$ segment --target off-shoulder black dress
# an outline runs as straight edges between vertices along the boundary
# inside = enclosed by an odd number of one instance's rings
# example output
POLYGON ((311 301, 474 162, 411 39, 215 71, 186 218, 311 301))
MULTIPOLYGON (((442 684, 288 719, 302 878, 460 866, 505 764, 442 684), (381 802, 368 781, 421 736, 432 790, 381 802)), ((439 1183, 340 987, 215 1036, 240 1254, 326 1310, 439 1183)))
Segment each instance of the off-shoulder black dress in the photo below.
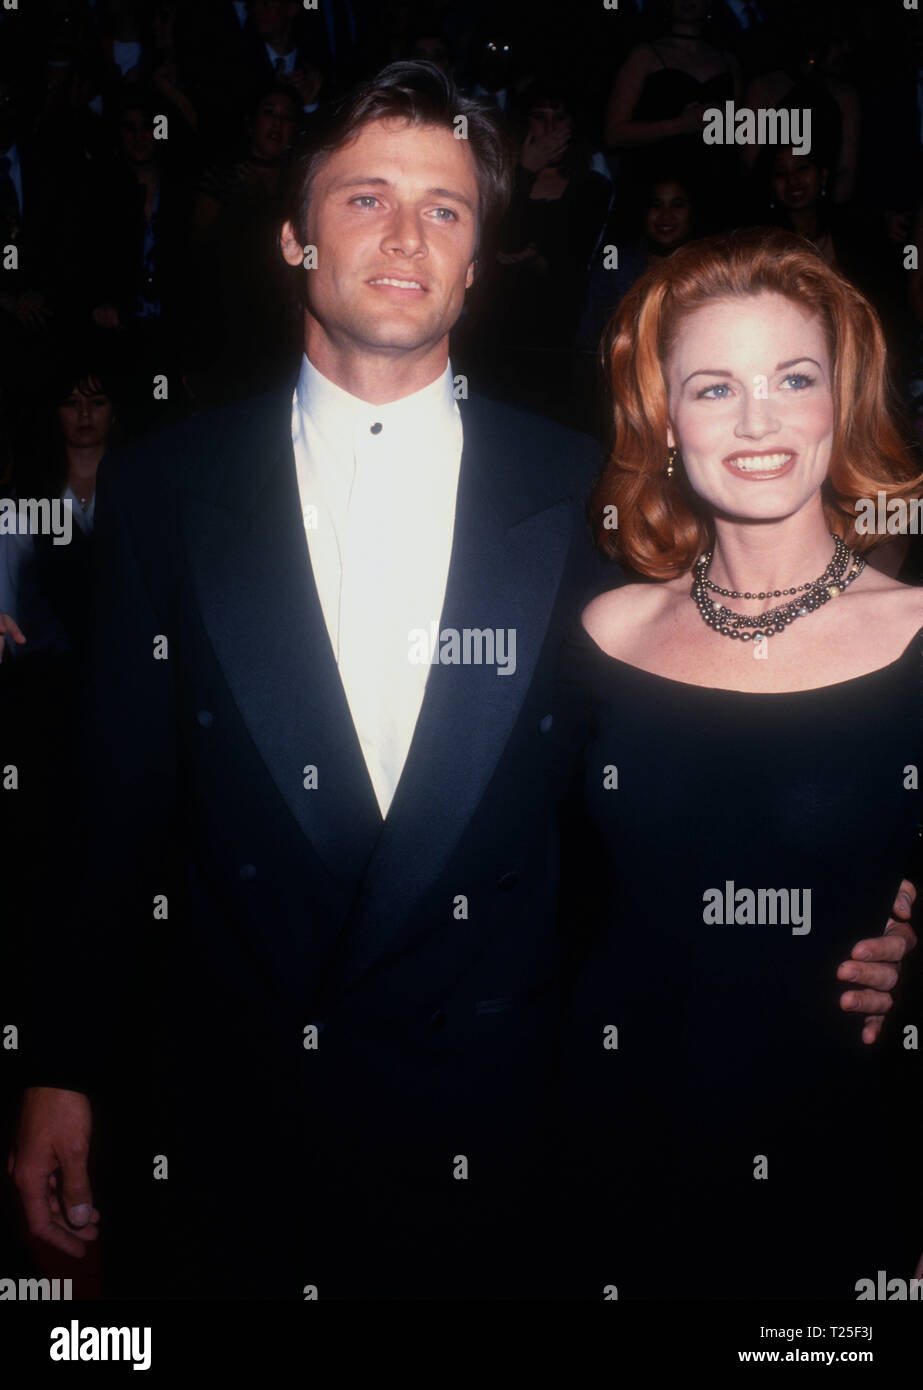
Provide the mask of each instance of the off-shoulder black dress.
POLYGON ((591 738, 585 752, 586 871, 603 885, 595 921, 574 894, 570 928, 585 941, 572 988, 563 1052, 560 1111, 565 1159, 562 1276, 572 1296, 633 1298, 856 1298, 859 1280, 910 1276, 923 1247, 919 1170, 919 1118, 923 1017, 912 1003, 916 958, 910 956, 884 1036, 871 1047, 860 1042, 861 1019, 840 1010, 836 968, 860 938, 880 934, 902 877, 917 874, 923 698, 923 632, 891 664, 864 676, 799 692, 764 694, 694 686, 645 672, 605 654, 579 626, 568 646, 564 680, 591 703, 591 738))

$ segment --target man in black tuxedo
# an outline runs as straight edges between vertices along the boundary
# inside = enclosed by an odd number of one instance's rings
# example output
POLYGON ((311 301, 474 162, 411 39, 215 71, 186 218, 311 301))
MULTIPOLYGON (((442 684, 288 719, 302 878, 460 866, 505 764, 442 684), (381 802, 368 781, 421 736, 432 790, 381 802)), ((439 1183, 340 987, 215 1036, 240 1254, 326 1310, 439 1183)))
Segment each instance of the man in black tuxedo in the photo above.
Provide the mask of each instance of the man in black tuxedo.
POLYGON ((544 1094, 554 1053, 560 972, 558 817, 582 741, 580 715, 554 677, 562 635, 590 593, 615 581, 596 567, 582 505, 598 464, 597 448, 582 435, 466 393, 448 363, 448 336, 509 191, 510 157, 495 120, 428 64, 394 64, 352 96, 302 170, 299 205, 282 230, 282 254, 305 283, 305 352, 295 390, 232 407, 147 439, 100 476, 95 524, 101 557, 81 908, 75 922, 63 901, 23 1059, 26 1094, 12 1169, 33 1234, 77 1256, 95 1236, 94 1192, 106 1217, 106 1252, 115 1291, 191 1297, 450 1297, 540 1294, 549 1202, 544 1094), (90 1185, 91 1116, 106 1163, 90 1185))

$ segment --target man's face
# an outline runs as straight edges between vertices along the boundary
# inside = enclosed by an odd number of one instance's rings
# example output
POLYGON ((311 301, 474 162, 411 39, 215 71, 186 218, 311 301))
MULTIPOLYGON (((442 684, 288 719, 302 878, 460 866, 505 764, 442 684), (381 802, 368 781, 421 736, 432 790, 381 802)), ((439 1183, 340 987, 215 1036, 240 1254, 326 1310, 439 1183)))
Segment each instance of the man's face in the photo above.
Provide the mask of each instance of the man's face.
POLYGON ((290 0, 252 0, 250 7, 251 19, 260 37, 267 40, 280 33, 297 12, 298 6, 290 0))
MULTIPOLYGON (((312 188, 306 242, 317 248, 317 268, 306 270, 309 312, 333 342, 359 349, 400 353, 433 347, 445 338, 462 311, 466 288, 473 282, 479 194, 474 160, 467 141, 455 138, 451 130, 389 118, 367 123, 353 142, 331 155, 318 171, 312 188)), ((283 251, 290 264, 301 263, 301 251, 287 223, 283 233, 283 251)))

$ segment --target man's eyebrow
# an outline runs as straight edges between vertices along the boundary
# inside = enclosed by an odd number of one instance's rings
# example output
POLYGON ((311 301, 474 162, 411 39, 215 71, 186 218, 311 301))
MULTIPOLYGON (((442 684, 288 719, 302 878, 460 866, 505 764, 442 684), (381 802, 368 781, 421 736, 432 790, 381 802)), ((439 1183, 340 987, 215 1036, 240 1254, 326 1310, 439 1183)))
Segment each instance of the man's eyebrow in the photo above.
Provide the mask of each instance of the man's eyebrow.
POLYGON ((332 182, 331 187, 335 189, 363 185, 389 185, 389 181, 382 176, 360 175, 359 176, 343 177, 336 179, 332 182))
MULTIPOLYGON (((366 176, 360 175, 337 179, 332 182, 331 189, 335 190, 363 186, 379 186, 392 187, 391 181, 381 176, 366 176)), ((467 195, 457 190, 441 187, 432 187, 426 190, 426 196, 446 198, 460 203, 470 210, 474 211, 474 203, 467 195)))
POLYGON ((459 202, 469 209, 473 211, 474 205, 472 201, 467 195, 455 190, 439 187, 435 187, 427 190, 427 195, 432 196, 446 198, 459 202))

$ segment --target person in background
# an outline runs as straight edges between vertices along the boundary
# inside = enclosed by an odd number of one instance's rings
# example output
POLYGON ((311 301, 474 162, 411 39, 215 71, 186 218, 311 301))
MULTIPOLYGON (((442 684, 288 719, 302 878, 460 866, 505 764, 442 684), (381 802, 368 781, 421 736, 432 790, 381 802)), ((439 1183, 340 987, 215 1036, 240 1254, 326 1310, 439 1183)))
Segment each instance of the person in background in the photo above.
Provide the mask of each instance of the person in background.
POLYGON ((95 489, 98 466, 110 446, 117 415, 108 370, 88 358, 74 356, 63 359, 49 384, 37 437, 31 439, 27 458, 13 471, 17 499, 42 498, 61 501, 72 509, 71 542, 57 546, 50 535, 0 534, 0 612, 15 623, 14 633, 0 631, 0 659, 32 664, 42 657, 65 658, 42 664, 45 679, 52 670, 63 679, 71 679, 75 659, 83 658, 93 607, 95 489))
MULTIPOLYGON (((748 84, 743 104, 751 109, 769 108, 810 112, 811 154, 822 159, 828 168, 828 199, 835 204, 847 203, 854 195, 857 177, 862 111, 858 89, 850 77, 851 36, 830 11, 825 18, 815 13, 792 27, 777 67, 763 72, 748 84)), ((741 155, 744 167, 752 170, 761 152, 758 145, 742 146, 741 155)))
POLYGON ((579 104, 565 86, 553 80, 537 80, 525 94, 526 125, 515 170, 514 192, 503 232, 496 270, 485 296, 491 302, 490 329, 483 334, 482 351, 491 358, 494 378, 523 403, 542 409, 564 401, 570 386, 577 324, 581 310, 590 263, 601 238, 610 209, 612 190, 610 181, 592 167, 592 145, 583 137, 579 104))
POLYGON ((838 203, 833 198, 834 177, 832 160, 822 150, 802 155, 789 145, 766 149, 758 169, 760 185, 768 196, 769 216, 759 219, 799 234, 809 241, 826 264, 849 279, 874 305, 882 321, 895 382, 907 378, 913 337, 913 322, 907 305, 906 276, 899 251, 889 243, 885 220, 880 212, 838 203))
POLYGON ((81 256, 85 267, 84 312, 91 325, 111 335, 133 386, 123 402, 136 430, 141 431, 166 423, 166 412, 181 407, 178 367, 182 345, 180 329, 188 281, 189 147, 183 143, 179 118, 168 115, 168 138, 158 138, 161 105, 156 94, 135 84, 122 91, 110 113, 114 149, 110 159, 92 164, 82 207, 81 256), (152 380, 161 373, 174 380, 166 407, 153 398, 152 380))
POLYGON ((604 119, 604 136, 607 147, 619 153, 616 175, 617 196, 622 199, 647 179, 651 153, 707 188, 706 210, 712 225, 721 226, 729 188, 736 178, 737 162, 734 148, 703 145, 703 116, 705 109, 741 99, 742 73, 734 53, 718 48, 706 38, 707 0, 672 0, 668 32, 629 51, 610 92, 604 119))
POLYGON ((641 223, 640 234, 625 246, 616 246, 607 233, 591 270, 585 305, 578 331, 577 344, 580 351, 596 353, 606 324, 627 291, 650 264, 668 256, 694 236, 696 231, 696 202, 691 179, 664 171, 652 175, 640 201, 639 219, 641 223), (615 246, 617 265, 612 264, 611 246, 615 246))
POLYGON ((288 270, 278 253, 278 235, 283 216, 285 176, 302 117, 292 89, 274 82, 254 96, 248 112, 244 148, 233 162, 213 165, 200 178, 193 205, 191 239, 194 273, 191 278, 186 341, 193 359, 194 394, 199 403, 217 404, 274 384, 298 355, 299 315, 288 270), (247 276, 241 276, 240 266, 248 266, 247 276))

